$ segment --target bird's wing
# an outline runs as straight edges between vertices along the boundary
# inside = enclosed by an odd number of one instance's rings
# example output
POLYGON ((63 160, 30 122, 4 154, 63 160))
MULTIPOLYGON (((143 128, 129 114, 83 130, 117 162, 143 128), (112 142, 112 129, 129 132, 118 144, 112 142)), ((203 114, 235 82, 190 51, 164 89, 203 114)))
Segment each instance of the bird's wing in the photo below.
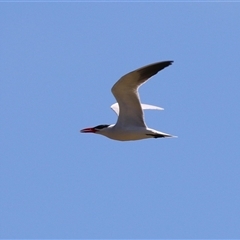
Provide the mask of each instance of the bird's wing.
POLYGON ((173 61, 165 61, 163 62, 159 62, 142 67, 127 74, 120 78, 114 85, 111 90, 118 103, 120 108, 120 113, 116 125, 125 126, 137 126, 144 127, 146 126, 144 121, 143 112, 141 106, 138 92, 138 88, 151 77, 159 72, 159 71, 172 64, 173 61))
MULTIPOLYGON (((163 110, 165 109, 157 106, 146 104, 141 103, 141 106, 142 110, 163 110)), ((118 103, 113 103, 115 104, 111 105, 111 109, 118 115, 119 115, 119 107, 118 103)))

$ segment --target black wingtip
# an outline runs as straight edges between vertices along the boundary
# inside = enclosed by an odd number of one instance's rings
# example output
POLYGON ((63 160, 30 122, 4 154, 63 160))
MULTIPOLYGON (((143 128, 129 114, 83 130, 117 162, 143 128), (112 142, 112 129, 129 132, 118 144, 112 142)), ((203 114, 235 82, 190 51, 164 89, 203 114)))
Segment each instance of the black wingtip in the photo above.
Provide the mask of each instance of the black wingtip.
POLYGON ((168 61, 161 62, 166 64, 166 67, 173 64, 174 61, 172 60, 168 60, 168 61))
POLYGON ((177 137, 169 134, 163 134, 155 133, 153 134, 147 134, 145 135, 152 136, 154 138, 173 138, 177 137))
POLYGON ((140 74, 141 78, 142 79, 146 80, 147 79, 158 73, 158 72, 171 65, 174 61, 170 60, 168 61, 164 61, 151 64, 143 67, 137 70, 140 74))

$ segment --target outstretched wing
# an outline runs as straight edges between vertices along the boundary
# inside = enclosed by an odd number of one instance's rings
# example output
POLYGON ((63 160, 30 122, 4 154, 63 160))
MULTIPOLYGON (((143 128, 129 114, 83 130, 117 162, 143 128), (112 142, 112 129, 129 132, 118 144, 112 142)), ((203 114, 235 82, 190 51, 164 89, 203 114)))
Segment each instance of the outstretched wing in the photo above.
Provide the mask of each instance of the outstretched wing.
POLYGON ((143 112, 141 106, 138 92, 138 88, 151 77, 159 72, 159 71, 172 64, 173 61, 165 61, 163 62, 159 62, 145 66, 129 73, 120 78, 114 85, 111 90, 118 103, 120 108, 120 113, 116 125, 127 126, 146 126, 144 122, 143 112))
MULTIPOLYGON (((157 106, 146 104, 141 103, 141 106, 142 110, 163 110, 165 109, 157 106)), ((117 103, 113 103, 115 104, 111 105, 111 109, 118 115, 119 115, 119 104, 117 103)))

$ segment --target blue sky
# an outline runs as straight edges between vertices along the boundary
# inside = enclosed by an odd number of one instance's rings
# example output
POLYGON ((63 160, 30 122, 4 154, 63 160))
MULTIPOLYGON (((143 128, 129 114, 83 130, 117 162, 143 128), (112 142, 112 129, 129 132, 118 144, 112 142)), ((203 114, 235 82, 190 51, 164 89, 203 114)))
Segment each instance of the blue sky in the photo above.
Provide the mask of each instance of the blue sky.
POLYGON ((139 3, 96 3, 53 3, 0 3, 0 37, 1 121, 0 214, 0 238, 240 238, 240 151, 239 147, 240 95, 240 70, 239 66, 240 38, 239 3, 139 3), (132 142, 118 142, 98 135, 78 133, 80 129, 97 125, 115 123, 116 116, 110 107, 115 101, 109 89, 124 74, 142 66, 162 60, 174 60, 174 64, 160 72, 139 90, 142 102, 164 107, 165 111, 145 111, 145 118, 149 127, 178 136, 178 139, 150 139, 132 142))

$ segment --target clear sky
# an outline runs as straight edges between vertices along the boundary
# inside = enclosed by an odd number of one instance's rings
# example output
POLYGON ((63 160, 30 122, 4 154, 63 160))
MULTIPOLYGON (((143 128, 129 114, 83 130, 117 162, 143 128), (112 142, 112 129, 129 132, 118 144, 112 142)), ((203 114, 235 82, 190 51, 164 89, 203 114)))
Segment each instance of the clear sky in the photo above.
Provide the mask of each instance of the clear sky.
POLYGON ((240 3, 165 3, 136 2, 126 3, 115 2, 89 3, 26 3, 0 3, 0 66, 1 116, 0 207, 0 238, 240 238, 240 106, 240 3), (176 139, 151 139, 129 142, 118 142, 95 134, 80 134, 79 129, 98 125, 115 123, 116 116, 109 106, 116 102, 110 91, 113 84, 124 74, 142 66, 162 60, 174 60, 173 64, 156 75, 140 89, 142 102, 163 107, 165 111, 145 111, 145 118, 149 127, 178 136, 176 139))

